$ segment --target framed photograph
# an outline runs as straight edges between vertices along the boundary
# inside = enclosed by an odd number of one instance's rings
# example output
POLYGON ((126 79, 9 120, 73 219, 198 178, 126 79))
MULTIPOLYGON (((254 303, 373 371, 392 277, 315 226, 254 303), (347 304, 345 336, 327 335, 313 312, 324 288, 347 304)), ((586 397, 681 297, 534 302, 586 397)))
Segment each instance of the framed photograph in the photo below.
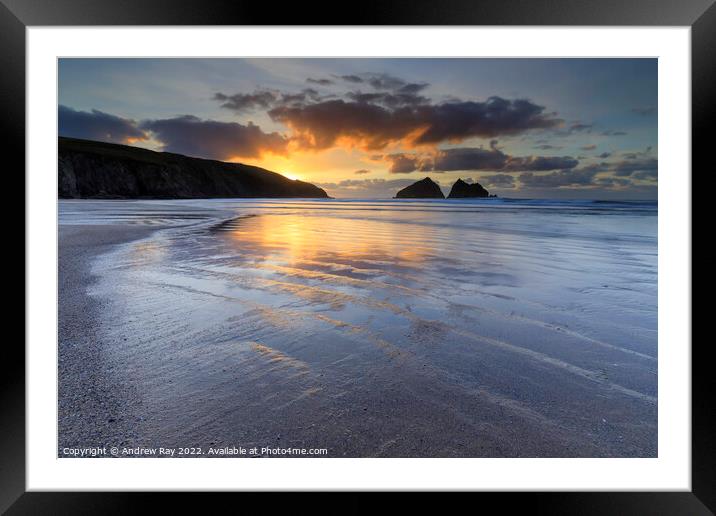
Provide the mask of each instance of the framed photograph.
POLYGON ((691 342, 691 171, 705 147, 705 126, 713 105, 716 10, 711 0, 606 2, 446 2, 440 11, 380 3, 347 20, 314 20, 301 10, 229 7, 216 2, 106 2, 1 0, 5 148, 25 175, 25 349, 4 361, 0 509, 13 513, 132 512, 140 491, 180 493, 190 491, 469 491, 497 495, 548 513, 710 514, 716 509, 712 409, 707 350, 691 342))

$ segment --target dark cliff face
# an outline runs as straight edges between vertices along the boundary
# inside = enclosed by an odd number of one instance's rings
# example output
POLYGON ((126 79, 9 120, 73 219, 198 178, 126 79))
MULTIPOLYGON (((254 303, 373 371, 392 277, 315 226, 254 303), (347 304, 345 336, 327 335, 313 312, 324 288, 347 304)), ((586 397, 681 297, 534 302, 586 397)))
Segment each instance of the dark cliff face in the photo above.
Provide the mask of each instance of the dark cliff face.
POLYGON ((487 197, 489 196, 489 192, 477 182, 471 184, 467 183, 460 179, 458 179, 451 188, 448 198, 466 198, 487 197))
POLYGON ((443 199, 444 195, 437 184, 427 177, 397 192, 395 198, 438 198, 443 199))
POLYGON ((287 178, 277 173, 253 166, 187 157, 179 154, 163 153, 128 146, 60 137, 59 142, 58 179, 58 194, 60 198, 227 198, 254 197, 283 197, 328 198, 326 192, 312 184, 287 178))

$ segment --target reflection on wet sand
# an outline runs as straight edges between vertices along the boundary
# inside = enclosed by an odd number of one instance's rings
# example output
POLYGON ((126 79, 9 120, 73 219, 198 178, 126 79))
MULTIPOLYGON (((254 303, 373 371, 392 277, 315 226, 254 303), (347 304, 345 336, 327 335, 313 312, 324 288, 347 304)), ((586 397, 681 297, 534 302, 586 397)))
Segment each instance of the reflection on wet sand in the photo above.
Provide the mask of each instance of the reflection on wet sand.
MULTIPOLYGON (((142 401, 136 439, 140 444, 227 445, 274 444, 328 448, 330 456, 655 456, 656 450, 656 213, 620 208, 606 214, 577 209, 489 208, 467 211, 468 204, 385 204, 374 210, 349 204, 226 202, 200 208, 220 215, 156 232, 150 238, 120 247, 97 262, 94 271, 100 278, 92 293, 106 302, 101 336, 109 355, 127 365, 118 380, 141 385, 142 401)), ((198 210, 197 202, 180 206, 185 211, 198 210)))
POLYGON ((383 268, 393 266, 397 269, 417 267, 428 258, 438 258, 436 240, 440 236, 421 226, 413 227, 408 223, 400 224, 377 221, 313 215, 267 215, 249 218, 236 218, 231 225, 219 225, 220 230, 227 232, 234 243, 240 250, 242 256, 250 257, 259 263, 278 264, 289 268, 304 269, 304 265, 320 266, 328 272, 357 270, 372 271, 374 275, 381 274, 383 268))

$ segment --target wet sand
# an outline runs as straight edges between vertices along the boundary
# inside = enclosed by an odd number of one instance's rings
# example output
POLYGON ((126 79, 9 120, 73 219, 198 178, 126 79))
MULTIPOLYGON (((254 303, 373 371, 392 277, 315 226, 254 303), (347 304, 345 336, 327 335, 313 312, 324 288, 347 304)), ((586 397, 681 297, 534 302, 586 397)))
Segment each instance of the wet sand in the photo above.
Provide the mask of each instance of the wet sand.
MULTIPOLYGON (((579 240, 577 248, 564 236, 526 234, 521 219, 519 232, 502 222, 498 245, 473 230, 469 243, 459 241, 458 232, 433 223, 419 224, 420 213, 394 216, 330 214, 282 206, 267 209, 242 206, 237 217, 233 207, 116 203, 104 205, 91 219, 121 218, 121 224, 72 225, 72 214, 60 228, 60 446, 241 447, 327 448, 329 457, 647 457, 656 455, 656 350, 651 321, 650 256, 640 257, 651 244, 628 234, 579 240), (540 289, 524 283, 517 270, 526 266, 540 289), (128 225, 126 221, 150 220, 157 226, 128 225), (613 271, 613 260, 624 270, 613 271), (623 279, 635 279, 630 289, 623 279)), ((569 212, 562 220, 571 225, 576 214, 569 212)), ((587 217, 581 227, 595 223, 587 217)))
POLYGON ((96 447, 127 443, 134 430, 136 421, 130 415, 141 396, 136 390, 136 386, 125 382, 117 382, 114 373, 115 364, 110 361, 98 332, 99 313, 103 310, 101 301, 88 295, 87 289, 97 278, 91 274, 92 261, 118 244, 129 242, 148 236, 154 229, 141 226, 115 225, 59 225, 58 272, 58 447, 96 447))

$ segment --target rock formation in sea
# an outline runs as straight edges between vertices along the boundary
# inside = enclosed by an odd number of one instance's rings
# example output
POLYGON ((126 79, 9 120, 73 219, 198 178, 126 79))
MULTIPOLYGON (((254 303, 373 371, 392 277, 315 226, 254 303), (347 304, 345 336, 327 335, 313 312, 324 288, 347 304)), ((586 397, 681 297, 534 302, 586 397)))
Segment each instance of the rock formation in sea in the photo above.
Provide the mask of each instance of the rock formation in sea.
POLYGON ((453 185, 447 198, 470 198, 489 197, 489 192, 481 185, 477 182, 470 184, 459 178, 453 185))
POLYGON ((279 197, 328 198, 324 190, 310 183, 289 179, 277 173, 254 166, 198 158, 122 145, 60 137, 59 142, 58 179, 58 197, 63 198, 157 198, 161 199, 206 198, 279 197))
POLYGON ((445 197, 438 185, 428 177, 425 178, 410 185, 397 192, 395 198, 437 198, 444 199, 445 197))

